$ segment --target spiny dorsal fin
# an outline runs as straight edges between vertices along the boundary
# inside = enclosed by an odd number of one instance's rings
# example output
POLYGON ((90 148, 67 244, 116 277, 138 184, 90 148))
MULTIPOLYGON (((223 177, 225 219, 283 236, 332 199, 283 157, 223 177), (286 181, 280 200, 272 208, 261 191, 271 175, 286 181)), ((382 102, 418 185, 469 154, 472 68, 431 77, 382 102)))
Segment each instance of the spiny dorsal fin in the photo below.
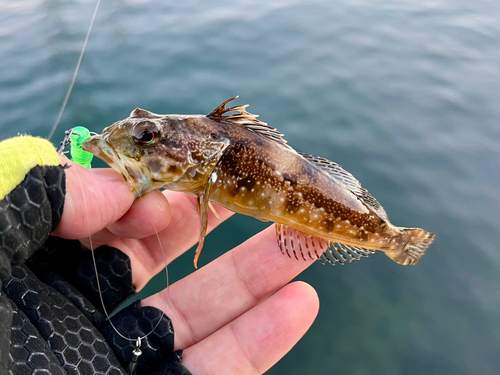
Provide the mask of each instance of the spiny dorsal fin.
POLYGON ((278 142, 288 148, 293 149, 287 145, 287 141, 283 138, 283 134, 276 129, 268 125, 267 123, 257 120, 258 115, 252 114, 246 111, 246 109, 249 105, 243 105, 226 108, 226 104, 233 100, 237 99, 240 96, 236 96, 227 100, 221 104, 206 116, 214 120, 224 120, 242 126, 251 131, 269 140, 278 142), (231 112, 238 112, 234 114, 224 115, 231 112))
POLYGON ((350 173, 345 170, 338 164, 329 160, 324 158, 303 153, 298 153, 306 159, 322 169, 335 179, 335 180, 343 185, 368 207, 369 207, 383 219, 388 220, 386 212, 377 200, 369 193, 367 189, 363 188, 360 182, 350 173))

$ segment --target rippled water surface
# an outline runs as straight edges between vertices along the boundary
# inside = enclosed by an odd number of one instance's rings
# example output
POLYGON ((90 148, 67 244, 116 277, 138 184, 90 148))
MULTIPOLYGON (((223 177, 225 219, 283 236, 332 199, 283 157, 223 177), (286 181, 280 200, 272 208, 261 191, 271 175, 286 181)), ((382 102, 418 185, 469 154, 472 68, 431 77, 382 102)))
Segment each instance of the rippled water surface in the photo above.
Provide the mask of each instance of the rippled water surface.
MULTIPOLYGON (((417 267, 401 267, 380 254, 344 267, 314 265, 298 278, 311 284, 319 293, 321 308, 316 322, 298 345, 271 370, 268 374, 498 374, 500 363, 500 194, 500 7, 497 1, 450 0, 354 1, 163 1, 131 0, 102 2, 68 109, 54 139, 58 143, 64 130, 80 124, 96 131, 128 115, 136 106, 160 113, 207 113, 222 101, 237 94, 261 119, 278 128, 295 149, 328 157, 346 167, 383 204, 393 223, 403 226, 419 226, 437 234, 437 240, 417 267)), ((55 120, 73 72, 94 7, 94 1, 14 0, 0 2, 0 140, 22 133, 46 136, 55 120)), ((222 225, 209 239, 200 261, 206 263, 266 226, 250 218, 237 217, 222 225)), ((191 251, 169 268, 174 280, 192 271, 191 251)))

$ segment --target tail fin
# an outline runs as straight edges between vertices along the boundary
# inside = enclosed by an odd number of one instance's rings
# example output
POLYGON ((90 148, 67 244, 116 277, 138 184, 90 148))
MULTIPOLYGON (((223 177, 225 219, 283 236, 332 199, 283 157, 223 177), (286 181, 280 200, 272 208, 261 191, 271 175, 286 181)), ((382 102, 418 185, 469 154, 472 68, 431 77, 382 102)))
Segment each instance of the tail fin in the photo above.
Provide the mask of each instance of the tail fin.
POLYGON ((434 241, 435 235, 418 228, 400 228, 402 233, 402 239, 405 244, 401 250, 402 251, 392 254, 387 254, 390 258, 399 264, 404 265, 416 265, 425 251, 432 243, 434 241))

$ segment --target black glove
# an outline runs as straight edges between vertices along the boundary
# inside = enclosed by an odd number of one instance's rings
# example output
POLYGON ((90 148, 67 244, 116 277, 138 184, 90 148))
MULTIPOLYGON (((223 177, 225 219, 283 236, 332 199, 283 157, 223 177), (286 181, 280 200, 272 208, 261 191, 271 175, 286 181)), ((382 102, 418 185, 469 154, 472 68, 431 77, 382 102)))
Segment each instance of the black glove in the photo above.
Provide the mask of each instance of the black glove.
MULTIPOLYGON (((119 333, 133 340, 122 339, 103 314, 91 253, 82 249, 79 242, 49 236, 61 219, 65 194, 65 172, 52 145, 41 138, 19 137, 0 143, 1 160, 11 159, 10 167, 0 169, 0 374, 23 374, 43 370, 51 374, 126 374, 132 363, 137 338, 141 337, 141 353, 133 370, 138 374, 190 374, 181 364, 182 351, 173 352, 174 332, 170 319, 154 307, 141 308, 138 301, 114 315, 111 321, 119 333), (31 153, 20 155, 12 151, 21 146, 25 149, 28 142, 31 153)), ((135 293, 132 281, 130 262, 126 255, 114 248, 103 246, 95 251, 103 300, 109 314, 135 293)))

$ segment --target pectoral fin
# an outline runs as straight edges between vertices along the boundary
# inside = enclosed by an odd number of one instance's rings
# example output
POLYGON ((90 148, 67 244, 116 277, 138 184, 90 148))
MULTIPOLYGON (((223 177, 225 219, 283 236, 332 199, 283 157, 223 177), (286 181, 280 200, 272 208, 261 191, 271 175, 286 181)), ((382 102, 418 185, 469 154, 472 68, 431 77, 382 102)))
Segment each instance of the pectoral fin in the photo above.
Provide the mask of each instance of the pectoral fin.
POLYGON ((211 203, 209 199, 213 185, 213 184, 217 179, 212 173, 212 178, 208 180, 203 190, 198 193, 197 207, 200 218, 200 229, 199 240, 198 245, 195 252, 194 262, 194 266, 197 270, 197 265, 204 243, 207 232, 209 210, 211 210, 216 217, 220 220, 220 217, 215 210, 211 203))
POLYGON ((194 262, 194 266, 197 270, 197 263, 203 247, 207 231, 208 223, 208 216, 210 204, 208 196, 206 189, 204 192, 199 194, 197 202, 198 212, 200 216, 200 231, 198 245, 195 252, 194 262))
POLYGON ((208 203, 210 209, 216 218, 220 220, 221 218, 217 212, 214 206, 213 206, 211 202, 208 203))

